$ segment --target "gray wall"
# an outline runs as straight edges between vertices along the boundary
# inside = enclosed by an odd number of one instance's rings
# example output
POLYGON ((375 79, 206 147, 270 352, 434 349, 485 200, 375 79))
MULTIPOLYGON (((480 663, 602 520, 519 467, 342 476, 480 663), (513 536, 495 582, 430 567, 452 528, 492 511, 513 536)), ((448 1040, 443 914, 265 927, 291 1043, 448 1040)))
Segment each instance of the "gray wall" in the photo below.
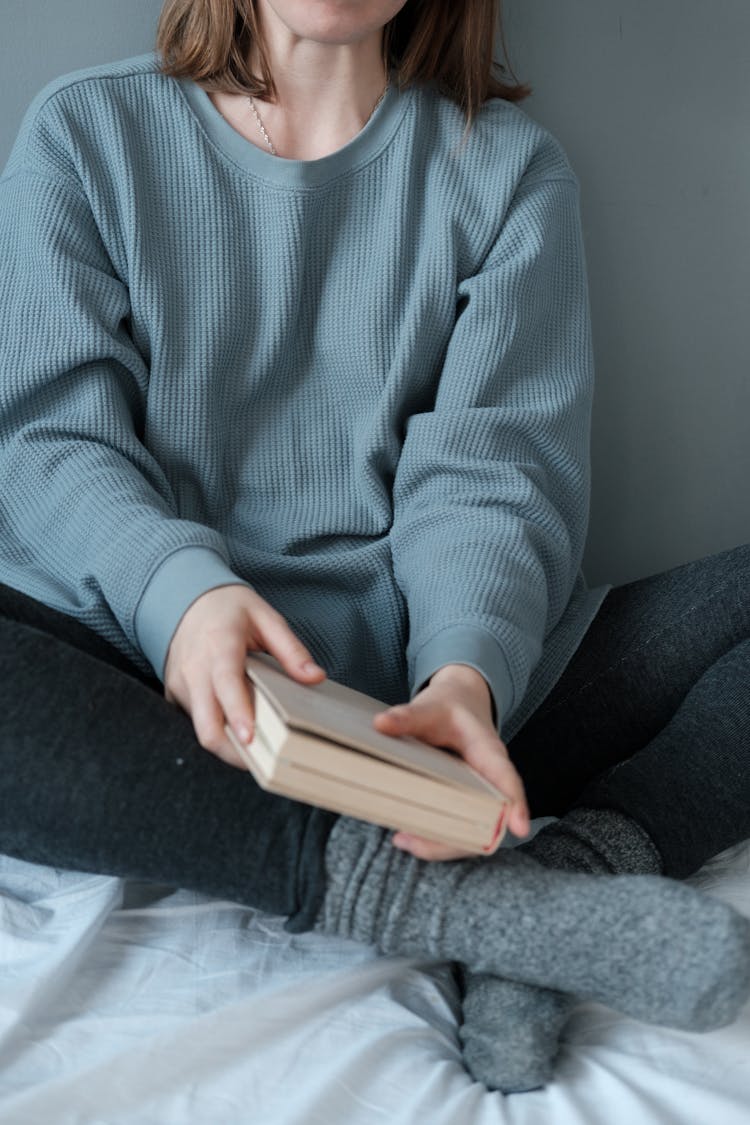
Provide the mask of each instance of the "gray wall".
MULTIPOLYGON (((750 2, 742 0, 504 0, 515 70, 536 87, 527 109, 561 138, 581 179, 584 224, 590 272, 598 378, 593 437, 594 483, 591 530, 585 563, 589 581, 622 582, 750 539, 747 487, 750 468, 750 2)), ((72 69, 150 49, 161 0, 0 0, 0 166, 4 162, 24 108, 45 80, 72 69)))
POLYGON ((588 579, 621 582, 750 540, 750 439, 750 15, 747 0, 505 0, 514 70, 536 87, 527 109, 562 139, 581 181, 583 216, 590 278, 598 378, 593 431, 594 482, 591 527, 585 563, 588 579))
POLYGON ((24 111, 41 86, 49 80, 72 70, 152 50, 156 24, 161 7, 160 0, 0 0, 0 169, 4 165, 24 111))

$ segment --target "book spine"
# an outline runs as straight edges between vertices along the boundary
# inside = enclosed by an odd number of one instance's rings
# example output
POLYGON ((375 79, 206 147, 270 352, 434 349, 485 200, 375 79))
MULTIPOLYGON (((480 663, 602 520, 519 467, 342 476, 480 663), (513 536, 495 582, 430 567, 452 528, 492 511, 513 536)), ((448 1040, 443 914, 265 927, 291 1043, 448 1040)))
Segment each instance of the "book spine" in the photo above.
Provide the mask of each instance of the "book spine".
POLYGON ((267 791, 338 813, 364 820, 390 830, 400 830, 443 843, 451 844, 473 854, 489 854, 498 847, 501 839, 504 816, 489 830, 409 803, 400 798, 387 797, 353 787, 349 784, 277 763, 272 777, 268 775, 258 761, 272 757, 256 746, 257 735, 252 744, 259 760, 233 738, 235 745, 259 785, 267 791))
POLYGON ((481 793, 417 773, 404 766, 378 759, 362 751, 336 745, 329 740, 298 731, 291 732, 261 691, 257 691, 255 700, 256 712, 256 729, 267 736, 266 744, 275 760, 307 770, 314 764, 314 772, 332 780, 344 780, 385 797, 397 792, 400 798, 476 823, 480 831, 490 833, 497 823, 499 796, 493 792, 481 793))

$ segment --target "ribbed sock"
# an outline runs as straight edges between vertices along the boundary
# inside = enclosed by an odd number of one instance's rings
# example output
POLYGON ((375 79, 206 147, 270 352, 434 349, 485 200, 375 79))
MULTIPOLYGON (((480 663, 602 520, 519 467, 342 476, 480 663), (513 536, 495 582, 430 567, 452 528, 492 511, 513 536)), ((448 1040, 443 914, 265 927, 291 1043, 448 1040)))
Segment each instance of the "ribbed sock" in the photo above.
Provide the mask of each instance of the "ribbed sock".
MULTIPOLYGON (((462 975, 463 993, 463 1022, 459 1030, 465 1064, 472 1076, 490 1089, 511 1093, 540 1088, 552 1079, 562 1031, 576 1002, 571 994, 465 970, 462 975)), ((634 820, 615 810, 576 808, 554 823, 543 828, 532 840, 517 849, 546 866, 560 870, 607 874, 662 874, 661 856, 648 835, 634 820)))
POLYGON ((392 847, 387 831, 342 816, 333 827, 326 848, 327 888, 315 929, 377 945, 383 953, 419 955, 462 962, 471 969, 579 995, 646 1021, 690 1030, 706 1030, 732 1023, 750 992, 750 922, 726 904, 672 880, 651 876, 608 876, 553 871, 516 849, 502 850, 489 864, 482 858, 430 864, 392 847))

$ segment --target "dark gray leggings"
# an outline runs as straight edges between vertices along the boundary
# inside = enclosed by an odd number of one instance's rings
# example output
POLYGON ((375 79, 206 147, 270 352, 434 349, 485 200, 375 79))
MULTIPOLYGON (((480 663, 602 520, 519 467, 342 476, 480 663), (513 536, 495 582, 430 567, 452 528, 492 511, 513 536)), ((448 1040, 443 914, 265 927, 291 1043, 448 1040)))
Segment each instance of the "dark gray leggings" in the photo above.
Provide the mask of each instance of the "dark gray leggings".
POLYGON ((37 863, 185 887, 289 917, 288 928, 301 931, 312 927, 324 890, 323 856, 335 815, 271 795, 257 786, 248 772, 227 765, 198 745, 189 716, 164 699, 161 682, 147 677, 111 645, 73 619, 0 584, 0 852, 37 863))
MULTIPOLYGON (((188 717, 164 700, 159 681, 144 676, 124 656, 79 623, 8 588, 0 587, 0 851, 34 862, 183 886, 289 916, 288 929, 310 928, 324 892, 324 849, 334 815, 264 793, 248 774, 223 763, 198 745, 188 717)), ((750 835, 750 547, 741 547, 612 590, 560 681, 508 747, 527 787, 532 816, 559 815, 575 804, 620 809, 642 823, 660 850, 667 874, 683 878, 723 849, 750 835)))
POLYGON ((556 687, 513 740, 509 751, 525 782, 533 816, 560 815, 574 805, 619 809, 644 826, 662 854, 666 875, 685 878, 725 848, 750 837, 750 545, 744 545, 611 590, 556 687))

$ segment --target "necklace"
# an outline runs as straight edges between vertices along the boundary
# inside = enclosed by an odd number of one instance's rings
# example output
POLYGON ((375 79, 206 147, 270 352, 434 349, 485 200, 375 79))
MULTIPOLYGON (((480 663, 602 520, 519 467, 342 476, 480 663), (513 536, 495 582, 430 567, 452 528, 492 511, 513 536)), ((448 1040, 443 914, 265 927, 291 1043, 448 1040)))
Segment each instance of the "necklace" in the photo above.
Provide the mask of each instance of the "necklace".
MULTIPOLYGON (((269 149, 274 156, 278 155, 276 150, 265 128, 252 96, 247 95, 247 100, 249 103, 259 128, 269 149)), ((385 96, 390 84, 390 79, 387 78, 383 91, 374 106, 365 124, 370 120, 385 96)))

